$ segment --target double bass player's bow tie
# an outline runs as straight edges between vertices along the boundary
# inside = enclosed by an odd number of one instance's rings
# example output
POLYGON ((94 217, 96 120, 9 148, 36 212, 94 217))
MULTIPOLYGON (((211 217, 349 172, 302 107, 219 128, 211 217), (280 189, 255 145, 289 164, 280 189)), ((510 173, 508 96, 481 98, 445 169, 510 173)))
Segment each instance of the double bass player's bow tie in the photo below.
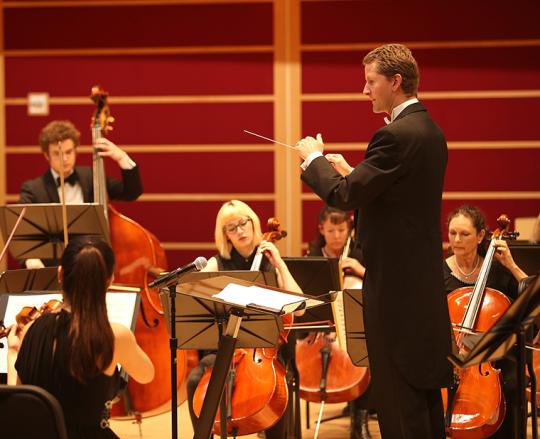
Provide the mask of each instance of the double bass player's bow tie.
MULTIPOLYGON (((69 176, 64 178, 64 180, 65 184, 75 185, 79 180, 77 173, 74 170, 69 176)), ((59 185, 60 187, 60 177, 57 177, 56 182, 58 187, 59 185)))

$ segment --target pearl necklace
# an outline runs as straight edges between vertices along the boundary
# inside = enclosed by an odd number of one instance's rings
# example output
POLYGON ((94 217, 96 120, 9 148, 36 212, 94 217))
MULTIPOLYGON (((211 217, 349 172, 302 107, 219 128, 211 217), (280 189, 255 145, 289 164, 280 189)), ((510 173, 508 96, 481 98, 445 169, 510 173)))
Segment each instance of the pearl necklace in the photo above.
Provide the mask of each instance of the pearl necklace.
POLYGON ((454 260, 457 268, 460 273, 463 277, 469 279, 467 278, 471 277, 478 267, 480 259, 479 255, 477 253, 476 258, 476 263, 472 271, 468 273, 466 273, 462 270, 457 261, 457 259, 454 255, 454 260))

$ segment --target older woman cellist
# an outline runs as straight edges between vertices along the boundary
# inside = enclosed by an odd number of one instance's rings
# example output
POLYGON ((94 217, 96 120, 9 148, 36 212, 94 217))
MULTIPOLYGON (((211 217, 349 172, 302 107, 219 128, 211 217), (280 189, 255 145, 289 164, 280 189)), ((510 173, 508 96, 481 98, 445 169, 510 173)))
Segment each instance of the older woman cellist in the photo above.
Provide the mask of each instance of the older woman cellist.
MULTIPOLYGON (((292 276, 280 255, 278 249, 273 243, 262 240, 263 235, 259 219, 255 212, 244 202, 236 200, 231 200, 222 205, 217 215, 215 229, 215 242, 219 253, 211 258, 203 271, 244 270, 250 270, 258 250, 263 254, 262 261, 258 270, 265 271, 276 271, 278 286, 292 292, 303 293, 292 276)), ((188 378, 187 388, 189 409, 192 423, 195 427, 197 421, 197 417, 194 410, 193 401, 197 387, 206 369, 213 366, 216 356, 208 351, 197 367, 192 370, 188 378)), ((264 432, 267 438, 279 439, 287 437, 287 410, 284 416, 264 432)), ((280 360, 287 368, 293 357, 294 349, 284 345, 280 351, 280 360)))
MULTIPOLYGON (((451 212, 448 217, 448 236, 451 254, 444 262, 443 267, 445 286, 447 294, 459 288, 474 285, 478 277, 487 248, 487 230, 486 221, 482 212, 477 207, 464 205, 451 212)), ((499 291, 513 301, 517 296, 518 290, 518 283, 527 276, 514 261, 507 242, 503 240, 495 240, 496 250, 493 263, 487 279, 487 287, 499 291)), ((495 366, 502 370, 503 382, 503 391, 506 404, 506 415, 499 429, 490 437, 497 438, 512 438, 512 425, 515 404, 513 400, 513 390, 516 384, 514 380, 515 363, 511 357, 497 362, 495 366)))

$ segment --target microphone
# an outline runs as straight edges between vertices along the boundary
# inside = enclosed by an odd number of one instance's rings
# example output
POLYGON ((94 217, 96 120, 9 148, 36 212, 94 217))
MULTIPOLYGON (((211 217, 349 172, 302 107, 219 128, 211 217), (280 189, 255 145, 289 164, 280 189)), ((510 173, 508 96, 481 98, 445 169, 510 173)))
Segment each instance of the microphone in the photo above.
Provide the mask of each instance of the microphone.
POLYGON ((153 281, 148 284, 149 288, 161 287, 162 286, 167 286, 173 283, 182 274, 194 270, 200 271, 202 269, 207 265, 207 259, 203 257, 197 257, 194 261, 184 266, 178 268, 165 274, 160 276, 153 281))

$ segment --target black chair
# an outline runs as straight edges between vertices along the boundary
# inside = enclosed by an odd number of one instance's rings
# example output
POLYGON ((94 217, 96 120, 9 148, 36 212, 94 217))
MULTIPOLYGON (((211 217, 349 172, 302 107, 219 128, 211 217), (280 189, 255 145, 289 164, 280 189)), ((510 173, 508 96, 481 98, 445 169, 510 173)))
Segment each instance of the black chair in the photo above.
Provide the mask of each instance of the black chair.
POLYGON ((31 439, 36 438, 68 439, 62 408, 56 398, 45 390, 39 387, 30 385, 20 385, 14 386, 0 385, 0 429, 2 437, 9 438, 22 438, 31 439))

